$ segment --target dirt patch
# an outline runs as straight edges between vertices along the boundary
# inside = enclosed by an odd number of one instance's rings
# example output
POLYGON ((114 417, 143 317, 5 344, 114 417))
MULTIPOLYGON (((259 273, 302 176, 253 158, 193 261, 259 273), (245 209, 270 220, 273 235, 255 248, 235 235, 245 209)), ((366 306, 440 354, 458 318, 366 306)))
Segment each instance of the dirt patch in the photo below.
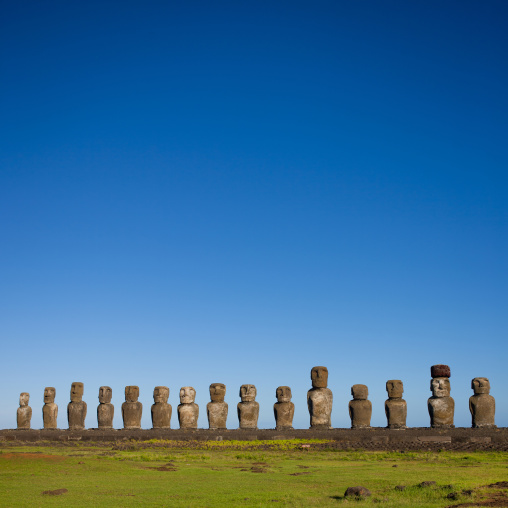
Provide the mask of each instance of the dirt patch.
POLYGON ((174 463, 170 462, 164 465, 155 467, 151 467, 147 469, 150 469, 160 471, 178 471, 178 469, 175 465, 174 463))
POLYGON ((501 481, 486 486, 489 488, 501 488, 503 489, 508 488, 508 481, 501 481))
POLYGON ((64 488, 60 489, 43 491, 42 494, 44 495, 48 495, 53 496, 60 495, 64 494, 68 492, 68 490, 64 488))
POLYGON ((54 461, 65 460, 66 457, 62 456, 42 454, 43 453, 16 452, 11 453, 4 453, 0 455, 0 458, 8 460, 23 459, 31 460, 36 459, 41 459, 54 461))
POLYGON ((479 501, 473 502, 468 502, 459 504, 449 505, 445 508, 455 508, 478 507, 508 507, 508 497, 502 492, 498 492, 489 496, 487 499, 479 501))
POLYGON ((309 472, 305 471, 306 472, 301 472, 291 473, 288 475, 293 476, 298 476, 311 474, 313 473, 309 472))
POLYGON ((250 471, 254 473, 267 473, 268 471, 266 468, 258 466, 254 466, 250 468, 250 471))

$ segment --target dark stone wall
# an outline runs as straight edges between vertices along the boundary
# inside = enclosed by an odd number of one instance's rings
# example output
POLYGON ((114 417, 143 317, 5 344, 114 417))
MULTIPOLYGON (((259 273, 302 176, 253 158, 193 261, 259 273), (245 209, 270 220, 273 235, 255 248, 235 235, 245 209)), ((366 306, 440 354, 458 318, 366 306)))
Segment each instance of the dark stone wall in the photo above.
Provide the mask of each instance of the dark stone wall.
POLYGON ((210 440, 235 440, 248 441, 298 439, 325 439, 331 442, 323 444, 312 443, 310 448, 317 449, 322 448, 408 451, 413 450, 499 450, 508 451, 508 428, 483 429, 460 428, 441 430, 426 428, 410 428, 402 430, 391 430, 384 428, 373 428, 369 429, 341 429, 319 430, 314 429, 281 431, 271 429, 261 430, 207 430, 203 429, 193 430, 171 429, 129 430, 103 430, 91 429, 79 431, 63 430, 0 430, 0 442, 36 442, 40 441, 61 442, 70 442, 75 441, 105 443, 115 443, 133 440, 141 442, 155 439, 164 440, 196 442, 210 440))

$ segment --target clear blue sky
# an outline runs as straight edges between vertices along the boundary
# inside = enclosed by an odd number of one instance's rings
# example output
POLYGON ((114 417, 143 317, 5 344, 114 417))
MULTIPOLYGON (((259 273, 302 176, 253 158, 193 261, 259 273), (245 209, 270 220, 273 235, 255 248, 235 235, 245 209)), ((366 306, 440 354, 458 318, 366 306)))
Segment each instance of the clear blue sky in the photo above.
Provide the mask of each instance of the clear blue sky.
POLYGON ((276 386, 292 386, 296 427, 309 427, 306 399, 312 365, 327 365, 334 397, 333 426, 349 427, 347 409, 351 384, 367 383, 373 405, 372 425, 384 426, 385 381, 403 379, 410 426, 428 426, 430 365, 450 364, 457 426, 470 426, 468 403, 471 377, 489 376, 497 403, 497 425, 508 426, 508 297, 507 121, 508 117, 508 3, 504 1, 401 1, 344 2, 5 2, 0 20, 0 326, 3 398, 0 414, 0 428, 14 428, 19 392, 30 391, 34 428, 42 427, 41 411, 44 386, 56 386, 60 426, 64 429, 71 382, 84 381, 89 427, 95 427, 99 385, 111 385, 116 408, 115 425, 120 428, 124 385, 139 384, 144 409, 143 426, 149 428, 153 386, 169 385, 174 427, 180 386, 194 385, 201 410, 199 425, 205 427, 209 383, 225 382, 230 409, 228 427, 237 428, 236 406, 241 383, 257 385, 261 427, 272 428, 276 386))

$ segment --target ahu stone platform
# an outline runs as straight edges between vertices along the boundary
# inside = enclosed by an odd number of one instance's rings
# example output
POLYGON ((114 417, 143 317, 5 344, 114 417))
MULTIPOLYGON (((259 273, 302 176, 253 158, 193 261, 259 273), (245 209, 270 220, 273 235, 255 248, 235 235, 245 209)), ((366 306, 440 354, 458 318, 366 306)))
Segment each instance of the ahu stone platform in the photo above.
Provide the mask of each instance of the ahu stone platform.
MULTIPOLYGON (((341 429, 301 429, 287 430, 263 429, 195 429, 151 429, 109 430, 90 429, 84 430, 0 430, 0 446, 18 443, 38 443, 43 442, 66 443, 78 442, 122 444, 131 441, 141 442, 152 440, 188 442, 191 447, 193 442, 206 441, 269 441, 298 439, 307 440, 327 440, 327 443, 310 443, 310 449, 331 448, 349 450, 353 449, 409 451, 414 450, 453 450, 462 451, 489 450, 508 451, 508 428, 485 429, 459 428, 450 429, 412 428, 401 430, 382 428, 356 429, 341 429)), ((305 443, 302 448, 309 449, 305 443)))

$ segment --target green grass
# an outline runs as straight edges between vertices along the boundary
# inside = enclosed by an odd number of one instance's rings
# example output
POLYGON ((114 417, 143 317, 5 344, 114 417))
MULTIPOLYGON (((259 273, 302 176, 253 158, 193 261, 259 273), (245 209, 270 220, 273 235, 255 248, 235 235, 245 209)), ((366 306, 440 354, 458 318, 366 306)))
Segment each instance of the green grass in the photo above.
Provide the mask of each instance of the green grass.
POLYGON ((5 446, 0 451, 0 506, 19 506, 200 506, 350 506, 351 502, 343 498, 346 487, 360 485, 367 487, 373 496, 366 500, 355 502, 354 506, 378 504, 388 507, 416 506, 439 507, 506 495, 508 491, 485 487, 495 482, 508 480, 508 457, 503 452, 410 452, 406 453, 326 450, 326 441, 225 442, 196 442, 191 443, 154 441, 147 443, 126 442, 116 447, 75 443, 71 445, 5 446), (446 498, 447 493, 473 489, 472 498, 462 495, 455 501, 446 498), (64 488, 69 492, 56 496, 43 495, 43 491, 64 488), (424 488, 415 486, 423 481, 437 481, 437 486, 424 488), (407 485, 406 491, 396 491, 395 485, 407 485), (310 449, 301 445, 310 444, 310 449))

